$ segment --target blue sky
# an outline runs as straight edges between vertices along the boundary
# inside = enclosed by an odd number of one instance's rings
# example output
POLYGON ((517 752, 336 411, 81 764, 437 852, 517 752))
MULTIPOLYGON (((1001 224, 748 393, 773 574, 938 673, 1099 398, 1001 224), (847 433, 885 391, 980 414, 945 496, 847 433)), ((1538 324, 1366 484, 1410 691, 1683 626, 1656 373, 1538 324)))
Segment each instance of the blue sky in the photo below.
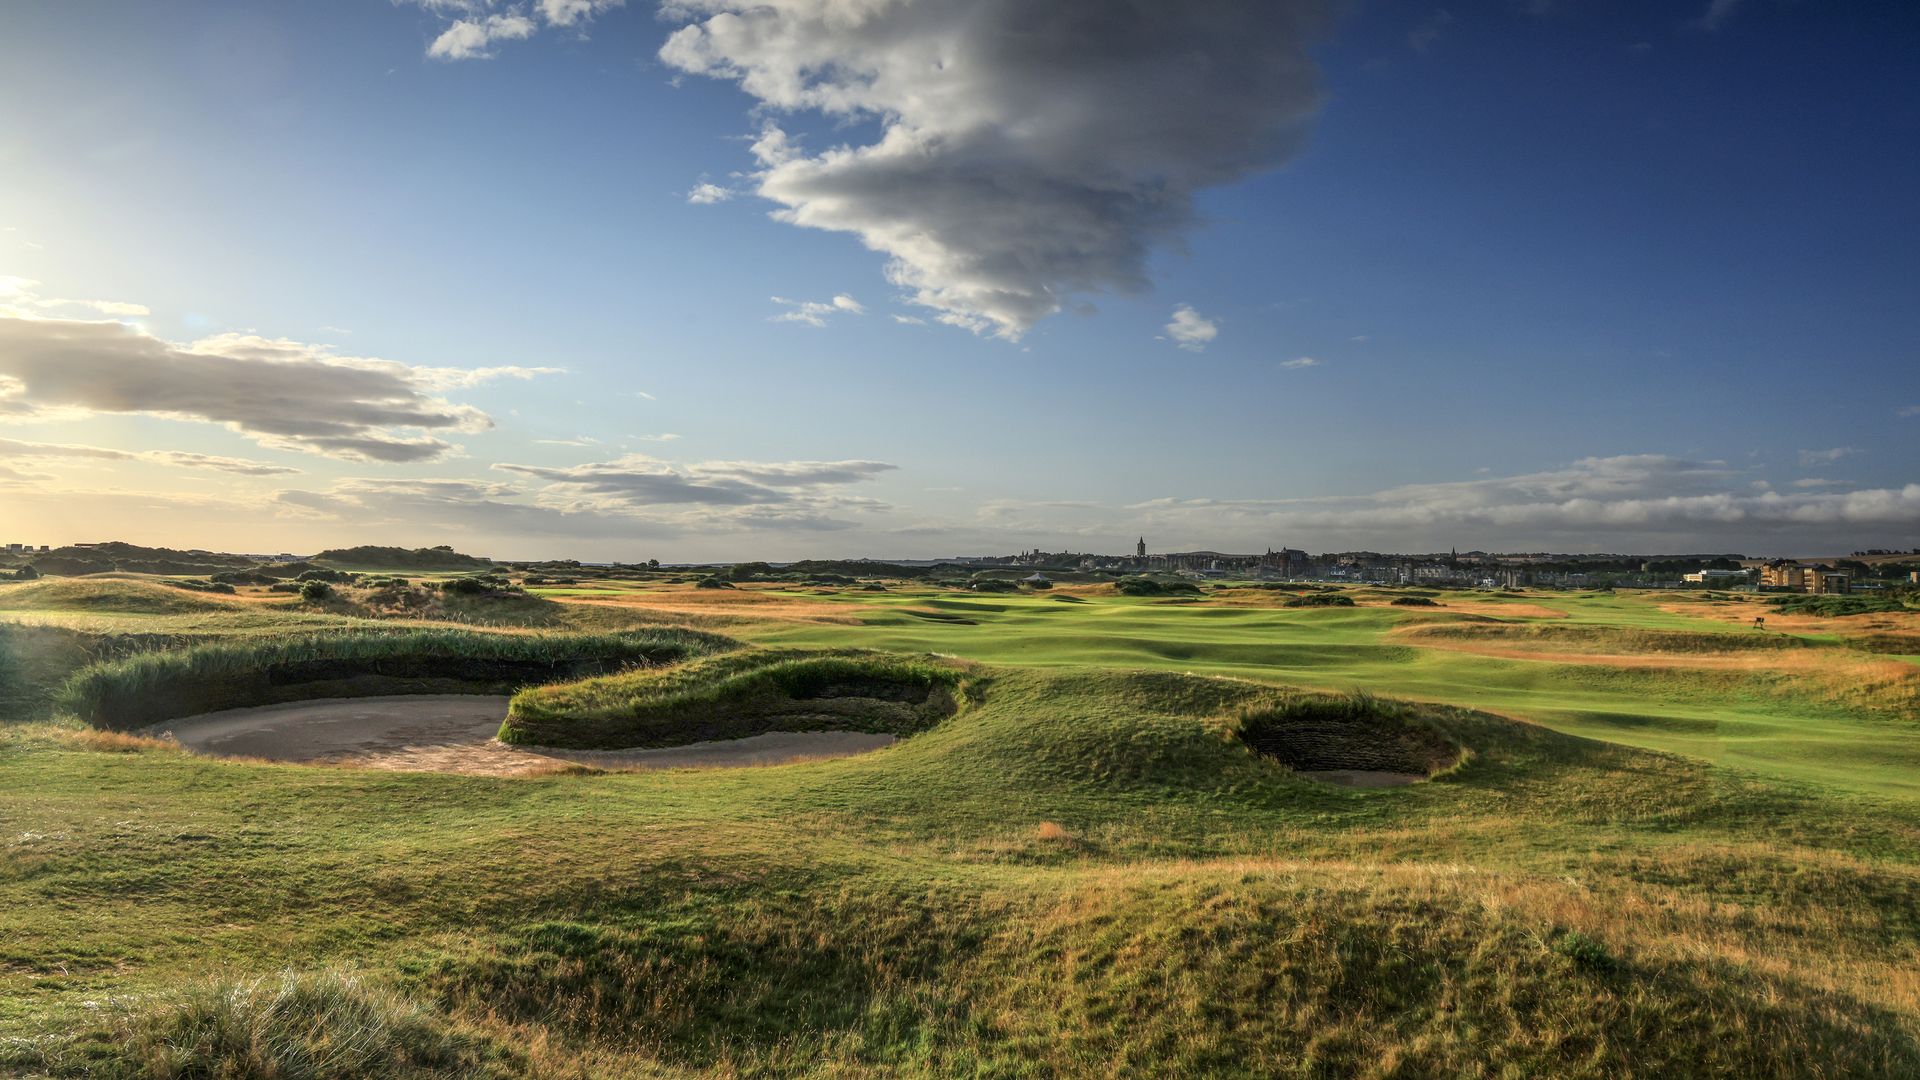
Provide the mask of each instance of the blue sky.
POLYGON ((149 4, 15 0, 0 17, 0 515, 25 542, 104 539, 277 551, 358 542, 446 543, 501 556, 696 559, 817 555, 929 556, 1035 547, 1122 551, 1143 531, 1155 548, 1445 548, 1813 553, 1920 544, 1920 213, 1920 8, 1806 3, 1349 5, 1213 0, 1169 7, 1063 2, 1049 26, 1009 0, 778 0, 747 35, 731 0, 474 0, 149 4))

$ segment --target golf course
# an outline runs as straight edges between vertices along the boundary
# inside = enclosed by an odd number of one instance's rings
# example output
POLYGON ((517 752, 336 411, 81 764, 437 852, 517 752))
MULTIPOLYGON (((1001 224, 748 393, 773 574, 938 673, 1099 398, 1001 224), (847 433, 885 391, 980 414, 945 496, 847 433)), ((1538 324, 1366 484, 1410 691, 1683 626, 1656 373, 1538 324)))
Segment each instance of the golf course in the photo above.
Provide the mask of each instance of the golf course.
POLYGON ((1222 581, 1145 591, 1094 580, 984 590, 914 578, 728 581, 672 569, 551 579, 396 570, 299 592, 248 583, 224 592, 139 573, 0 583, 0 1075, 43 1077, 740 1077, 744 1076, 1905 1077, 1920 1075, 1920 610, 1791 611, 1756 593, 1421 589, 1222 581))

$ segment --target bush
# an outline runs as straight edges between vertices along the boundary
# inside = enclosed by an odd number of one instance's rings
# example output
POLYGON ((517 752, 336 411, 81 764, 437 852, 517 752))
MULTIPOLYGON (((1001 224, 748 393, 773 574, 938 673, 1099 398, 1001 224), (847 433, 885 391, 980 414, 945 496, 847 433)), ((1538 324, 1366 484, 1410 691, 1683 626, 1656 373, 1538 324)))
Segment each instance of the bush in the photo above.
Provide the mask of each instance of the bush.
POLYGON ((479 575, 447 579, 438 586, 445 595, 469 597, 496 597, 522 592, 508 578, 492 575, 479 575))
POLYGON ((699 579, 695 583, 695 587, 701 589, 734 589, 735 587, 730 581, 710 575, 699 579))
POLYGON ((212 582, 234 585, 269 586, 274 583, 275 579, 264 574, 254 571, 226 571, 212 574, 208 577, 212 582))
POLYGON ((332 587, 327 582, 319 580, 306 580, 299 587, 299 594, 303 601, 314 603, 325 601, 332 595, 332 587))
POLYGON ((1183 581, 1164 582, 1144 577, 1133 577, 1120 580, 1115 583, 1116 590, 1123 595, 1139 597, 1178 596, 1198 596, 1201 591, 1196 585, 1183 581))
MULTIPOLYGON (((1284 602, 1282 606, 1289 608, 1330 607, 1355 607, 1354 599, 1342 593, 1318 593, 1293 597, 1284 602)), ((1402 598, 1406 599, 1421 599, 1419 598, 1402 598)))
POLYGON ((303 571, 296 576, 295 580, 299 582, 350 583, 358 576, 350 572, 322 568, 303 571))
POLYGON ((984 593, 1015 593, 1019 592, 1019 586, 1013 582, 996 579, 987 579, 974 582, 970 585, 972 591, 984 593))
POLYGON ((302 586, 293 582, 277 582, 268 586, 268 591, 275 593, 292 594, 300 592, 302 586))
POLYGON ((24 581, 37 580, 40 576, 39 572, 31 564, 20 568, 12 574, 13 579, 24 581))
POLYGON ((1433 607, 1440 606, 1432 599, 1421 596, 1403 596, 1393 599, 1390 603, 1395 606, 1418 606, 1433 607))

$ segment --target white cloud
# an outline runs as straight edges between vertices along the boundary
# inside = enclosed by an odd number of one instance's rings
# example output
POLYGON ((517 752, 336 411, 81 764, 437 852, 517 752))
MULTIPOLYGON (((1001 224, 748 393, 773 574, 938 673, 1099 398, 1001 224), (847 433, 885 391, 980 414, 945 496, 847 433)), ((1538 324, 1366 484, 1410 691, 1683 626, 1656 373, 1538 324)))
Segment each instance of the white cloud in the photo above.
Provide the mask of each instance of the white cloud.
POLYGON ((496 14, 458 20, 449 25, 428 47, 428 57, 449 61, 492 58, 494 53, 489 50, 495 42, 527 39, 537 30, 532 20, 521 14, 496 14))
POLYGON ((687 203, 697 205, 711 205, 730 200, 736 193, 730 188, 703 181, 699 183, 686 194, 687 203))
POLYGON ((1302 356, 1291 360, 1283 361, 1278 365, 1284 369, 1291 369, 1295 370, 1321 366, 1322 362, 1318 359, 1310 356, 1302 356))
POLYGON ((537 10, 548 25, 560 27, 571 27, 581 24, 610 9, 623 6, 625 0, 539 0, 537 10))
POLYGON ((651 393, 644 391, 633 391, 633 396, 650 401, 657 401, 656 396, 651 393))
POLYGON ((893 314, 889 317, 895 322, 902 325, 923 326, 927 325, 926 320, 916 316, 897 314, 893 314))
POLYGON ((102 413, 134 413, 223 425, 267 446, 347 459, 392 462, 423 461, 449 456, 458 449, 433 432, 477 432, 492 427, 491 419, 475 408, 446 401, 437 393, 501 377, 527 378, 556 369, 505 367, 475 369, 419 368, 377 358, 337 356, 325 346, 237 333, 218 334, 189 344, 174 344, 122 323, 0 316, 0 420, 28 420, 102 413))
POLYGON ((1753 490, 1744 486, 1742 474, 1720 462, 1691 462, 1657 454, 1583 459, 1561 469, 1513 476, 1401 486, 1367 495, 1290 499, 1155 499, 1126 508, 1134 528, 1204 535, 1209 532, 1323 538, 1335 544, 1405 550, 1436 546, 1499 545, 1509 550, 1548 547, 1571 550, 1700 550, 1709 543, 1731 551, 1782 536, 1832 537, 1831 543, 1877 528, 1892 536, 1920 524, 1920 485, 1842 492, 1753 490))
POLYGON ((1741 4, 1742 0, 1710 0, 1708 6, 1692 24, 1694 28, 1710 33, 1718 31, 1729 21, 1741 4))
POLYGON ((1453 15, 1445 9, 1438 9, 1414 27, 1408 34, 1409 45, 1416 51, 1422 53, 1428 52, 1447 27, 1455 21, 1453 15))
POLYGON ((1849 447, 1835 447, 1830 449, 1816 450, 1801 449, 1798 455, 1800 464, 1805 467, 1833 464, 1845 458, 1861 453, 1860 449, 1849 447))
POLYGON ((1920 404, 1901 407, 1897 411, 1897 415, 1901 418, 1909 418, 1920 416, 1920 404))
POLYGON ((298 474, 301 470, 254 460, 181 451, 132 451, 83 445, 39 443, 0 438, 0 458, 15 458, 25 460, 70 459, 87 459, 121 461, 140 461, 187 468, 201 468, 230 473, 255 476, 298 474))
POLYGON ((1175 308, 1170 321, 1165 327, 1166 337, 1176 343, 1179 348, 1193 352, 1203 351, 1219 334, 1217 322, 1201 315, 1189 305, 1181 304, 1175 308))
POLYGON ((37 295, 39 281, 15 276, 0 276, 0 316, 11 314, 30 314, 66 308, 81 308, 114 318, 144 317, 152 313, 146 306, 127 302, 92 299, 47 298, 37 295))
POLYGON ((771 298, 772 302, 790 309, 774 317, 774 321, 794 322, 818 328, 826 326, 828 317, 838 314, 864 314, 865 308, 848 294, 838 294, 830 301, 800 301, 777 296, 771 298))
POLYGON ((872 141, 811 153, 771 121, 754 144, 757 192, 784 207, 776 216, 798 226, 851 233, 890 259, 887 276, 946 323, 1016 338, 1076 294, 1144 288, 1149 252, 1178 238, 1193 220, 1193 193, 1281 163, 1294 154, 1319 103, 1317 72, 1306 49, 1330 17, 1324 0, 1185 0, 1179 4, 1062 0, 1041 4, 955 0, 879 3, 869 0, 670 0, 665 14, 689 20, 659 51, 663 62, 681 71, 735 81, 768 112, 817 111, 837 120, 873 120, 880 130, 872 141))

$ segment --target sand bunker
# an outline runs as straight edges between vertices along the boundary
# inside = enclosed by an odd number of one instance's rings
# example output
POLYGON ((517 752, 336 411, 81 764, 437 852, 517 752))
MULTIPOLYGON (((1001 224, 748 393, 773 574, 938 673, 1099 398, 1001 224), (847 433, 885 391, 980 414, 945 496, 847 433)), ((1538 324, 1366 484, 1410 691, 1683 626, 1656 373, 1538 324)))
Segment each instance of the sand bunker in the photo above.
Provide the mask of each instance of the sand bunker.
POLYGON ((646 750, 582 751, 503 745, 494 737, 507 711, 508 697, 469 695, 420 695, 319 700, 211 713, 158 725, 154 733, 168 733, 189 750, 207 755, 393 770, 436 771, 505 776, 541 773, 574 764, 608 770, 759 766, 852 755, 878 749, 896 741, 894 736, 856 732, 772 732, 745 738, 646 750))

